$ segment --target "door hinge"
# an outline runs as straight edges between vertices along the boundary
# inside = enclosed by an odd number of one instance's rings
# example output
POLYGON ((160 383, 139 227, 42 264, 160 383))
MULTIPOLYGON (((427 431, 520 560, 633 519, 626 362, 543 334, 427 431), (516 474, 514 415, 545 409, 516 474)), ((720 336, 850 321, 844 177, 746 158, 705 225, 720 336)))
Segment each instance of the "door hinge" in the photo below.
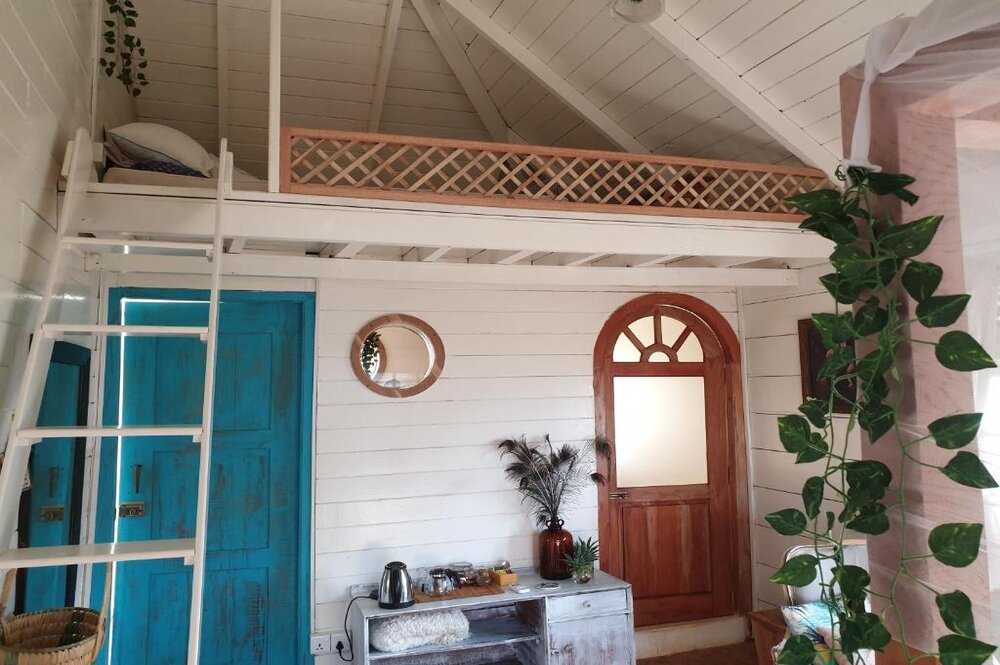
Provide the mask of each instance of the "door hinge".
POLYGON ((616 499, 623 500, 628 499, 629 493, 625 491, 616 491, 614 492, 609 492, 608 495, 609 499, 616 499))

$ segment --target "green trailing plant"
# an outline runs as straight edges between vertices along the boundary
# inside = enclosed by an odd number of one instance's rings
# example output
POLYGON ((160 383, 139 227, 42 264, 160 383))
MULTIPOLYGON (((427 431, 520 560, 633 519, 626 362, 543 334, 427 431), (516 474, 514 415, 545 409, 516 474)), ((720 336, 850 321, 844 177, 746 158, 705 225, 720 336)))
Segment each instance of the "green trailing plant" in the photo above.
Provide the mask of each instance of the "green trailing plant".
MULTIPOLYGON (((829 400, 807 399, 795 413, 777 419, 782 446, 796 457, 796 463, 821 463, 822 473, 807 479, 802 490, 803 509, 790 508, 767 515, 766 520, 781 535, 811 537, 815 551, 790 558, 770 579, 775 583, 801 587, 819 580, 841 638, 834 648, 857 663, 859 650, 882 650, 891 640, 887 618, 895 624, 909 663, 934 655, 944 665, 979 665, 989 658, 996 647, 977 639, 970 599, 964 591, 933 588, 911 571, 912 564, 933 562, 952 567, 969 566, 977 557, 984 526, 977 523, 941 523, 930 531, 926 550, 914 551, 908 538, 906 479, 912 465, 936 469, 958 484, 979 490, 998 486, 976 454, 962 449, 976 438, 982 413, 947 414, 929 424, 927 436, 910 435, 899 426, 899 408, 907 393, 900 360, 912 345, 930 345, 939 364, 952 371, 968 372, 995 367, 993 359, 973 337, 962 331, 936 332, 955 323, 966 308, 970 295, 937 293, 944 273, 941 267, 917 258, 932 242, 943 217, 933 216, 896 224, 885 211, 885 197, 894 197, 912 206, 918 197, 908 189, 915 178, 852 167, 839 174, 845 191, 827 189, 791 197, 785 201, 809 217, 800 226, 834 242, 830 261, 835 271, 819 279, 837 302, 837 311, 811 317, 829 354, 818 375, 830 383, 829 400), (842 546, 848 531, 876 536, 889 532, 892 514, 896 516, 900 565, 884 587, 874 590, 868 570, 845 563, 842 546), (948 633, 937 640, 937 652, 922 656, 908 649, 898 590, 904 581, 933 596, 948 633), (859 426, 874 445, 895 447, 899 460, 895 470, 877 460, 859 460, 848 458, 847 437, 859 426), (943 467, 925 462, 915 454, 916 447, 932 445, 955 453, 943 467), (834 428, 834 403, 838 398, 851 407, 843 427, 834 428), (915 320, 904 317, 904 292, 915 304, 915 320), (839 513, 823 509, 825 499, 838 501, 839 513), (875 613, 870 609, 873 598, 882 609, 875 613)), ((790 637, 777 660, 780 665, 809 665, 817 654, 808 637, 790 637)))
POLYGON ((136 97, 140 95, 143 87, 147 86, 149 82, 144 71, 148 65, 142 40, 135 32, 138 16, 138 12, 132 0, 106 0, 109 18, 104 21, 105 30, 102 35, 104 43, 104 52, 99 61, 105 75, 122 83, 131 96, 136 97))
POLYGON ((361 355, 361 363, 364 370, 367 375, 371 376, 377 364, 379 352, 380 334, 376 331, 372 331, 365 339, 362 346, 361 355))
POLYGON ((521 496, 522 502, 528 504, 531 516, 540 527, 555 523, 560 519, 564 506, 578 497, 583 491, 589 481, 602 484, 606 481, 602 474, 590 470, 593 459, 591 451, 606 457, 610 454, 610 447, 606 439, 598 437, 582 448, 567 444, 555 448, 549 437, 546 433, 541 446, 531 446, 525 436, 505 440, 498 445, 501 458, 509 461, 504 469, 506 478, 513 482, 521 496))
POLYGON ((586 541, 578 537, 570 552, 564 556, 564 560, 574 573, 581 573, 591 571, 599 557, 599 548, 598 543, 589 538, 586 541))

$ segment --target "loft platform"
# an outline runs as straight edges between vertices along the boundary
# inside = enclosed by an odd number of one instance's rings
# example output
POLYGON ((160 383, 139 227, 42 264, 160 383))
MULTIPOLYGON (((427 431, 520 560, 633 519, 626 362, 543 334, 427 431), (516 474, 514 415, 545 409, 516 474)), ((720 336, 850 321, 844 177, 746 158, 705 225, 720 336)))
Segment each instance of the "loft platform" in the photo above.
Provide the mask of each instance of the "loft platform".
MULTIPOLYGON (((828 185, 822 172, 810 169, 588 151, 286 128, 281 192, 251 191, 225 184, 221 231, 227 240, 226 274, 250 276, 622 286, 781 286, 797 284, 797 268, 824 260, 832 249, 826 240, 797 229, 799 219, 783 203, 784 197, 828 185)), ((120 273, 133 271, 208 275, 212 264, 184 249, 211 240, 217 211, 215 190, 191 185, 188 177, 183 186, 89 183, 74 226, 85 239, 74 246, 88 257, 88 269, 120 273)))

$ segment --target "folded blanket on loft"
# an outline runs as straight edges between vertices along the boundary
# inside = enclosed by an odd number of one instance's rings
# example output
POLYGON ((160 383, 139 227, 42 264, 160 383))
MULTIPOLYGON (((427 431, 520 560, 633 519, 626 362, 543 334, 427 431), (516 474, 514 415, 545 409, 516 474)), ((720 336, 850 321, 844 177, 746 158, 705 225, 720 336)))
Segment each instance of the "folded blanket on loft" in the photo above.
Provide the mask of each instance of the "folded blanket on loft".
POLYGON ((447 645, 469 638, 469 622, 465 614, 459 609, 430 612, 410 613, 385 618, 373 621, 370 631, 370 643, 373 648, 385 652, 396 652, 427 645, 447 645))

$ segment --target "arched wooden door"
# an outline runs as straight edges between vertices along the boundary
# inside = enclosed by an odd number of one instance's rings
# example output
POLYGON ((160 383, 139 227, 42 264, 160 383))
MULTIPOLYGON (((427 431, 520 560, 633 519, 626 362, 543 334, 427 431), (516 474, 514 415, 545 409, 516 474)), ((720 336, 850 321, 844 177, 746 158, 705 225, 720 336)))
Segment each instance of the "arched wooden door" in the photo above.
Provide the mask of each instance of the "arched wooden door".
POLYGON ((750 609, 750 574, 746 463, 739 342, 725 318, 703 300, 678 294, 655 294, 638 298, 617 310, 605 324, 595 348, 594 371, 597 430, 611 443, 611 457, 598 462, 608 481, 599 492, 601 568, 633 584, 636 625, 652 625, 730 615, 750 609))

